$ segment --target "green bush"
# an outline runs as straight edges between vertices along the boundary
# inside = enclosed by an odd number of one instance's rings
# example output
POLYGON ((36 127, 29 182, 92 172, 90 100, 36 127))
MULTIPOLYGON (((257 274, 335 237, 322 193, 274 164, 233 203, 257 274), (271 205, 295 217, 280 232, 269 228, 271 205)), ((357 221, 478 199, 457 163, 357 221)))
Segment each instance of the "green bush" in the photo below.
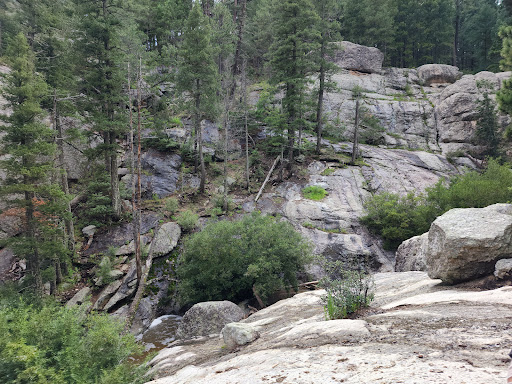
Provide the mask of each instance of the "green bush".
POLYGON ((375 195, 364 203, 367 213, 361 220, 371 231, 380 235, 384 240, 384 248, 390 250, 395 249, 406 239, 425 232, 429 229, 431 223, 437 215, 437 211, 429 205, 424 204, 424 199, 422 195, 418 196, 411 192, 405 196, 401 196, 396 194, 386 193, 375 195))
POLYGON ((388 193, 374 195, 364 203, 367 213, 361 220, 372 232, 383 237, 385 249, 396 249, 405 239, 427 232, 435 218, 453 208, 485 207, 497 203, 506 203, 512 201, 512 172, 508 165, 500 165, 496 160, 490 160, 487 168, 482 174, 475 171, 454 178, 448 183, 444 180, 440 180, 436 185, 426 190, 426 194, 416 195, 412 192, 405 196, 388 193))
POLYGON ((130 355, 142 352, 141 347, 137 345, 132 335, 123 333, 123 325, 108 315, 86 314, 79 308, 66 308, 53 303, 48 303, 42 307, 29 305, 19 299, 0 302, 0 376, 4 384, 26 383, 35 384, 85 384, 92 383, 105 384, 142 383, 146 381, 142 377, 147 369, 143 367, 138 368, 130 362, 130 355))
POLYGON ((239 301, 253 297, 253 288, 265 303, 269 295, 282 288, 292 287, 297 288, 296 272, 302 270, 311 253, 311 247, 289 223, 280 221, 273 217, 255 213, 236 221, 221 221, 210 223, 200 232, 194 234, 185 241, 184 249, 177 272, 180 280, 180 291, 183 303, 193 303, 212 300, 224 300, 239 301))
POLYGON ((191 231, 197 227, 199 216, 196 214, 189 210, 184 211, 178 215, 176 220, 177 222, 184 231, 191 231))
POLYGON ((171 215, 175 214, 178 209, 179 205, 178 199, 174 198, 168 198, 165 202, 164 206, 165 212, 168 216, 173 216, 171 215))
POLYGON ((318 284, 326 290, 326 296, 323 297, 324 305, 324 312, 327 320, 342 319, 346 318, 360 309, 368 306, 374 298, 374 282, 372 277, 363 266, 354 270, 350 270, 345 268, 339 260, 335 262, 326 262, 325 267, 326 277, 322 278, 318 284))
POLYGON ((323 188, 319 186, 308 186, 302 190, 302 193, 305 198, 313 200, 322 200, 328 194, 326 190, 323 188))

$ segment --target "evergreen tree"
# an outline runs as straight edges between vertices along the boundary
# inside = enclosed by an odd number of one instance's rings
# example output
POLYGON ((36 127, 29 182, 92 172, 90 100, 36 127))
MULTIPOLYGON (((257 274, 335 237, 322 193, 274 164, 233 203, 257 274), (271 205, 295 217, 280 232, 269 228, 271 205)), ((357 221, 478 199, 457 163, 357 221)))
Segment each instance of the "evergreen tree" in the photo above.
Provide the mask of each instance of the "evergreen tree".
MULTIPOLYGON (((500 30, 499 35, 502 40, 502 46, 501 55, 503 59, 500 63, 501 69, 505 71, 512 69, 512 26, 505 26, 500 30)), ((497 98, 499 109, 503 112, 512 115, 512 79, 508 79, 503 82, 501 89, 497 92, 497 98)))
POLYGON ((2 115, 2 120, 7 124, 0 126, 4 135, 2 139, 2 153, 7 155, 0 165, 6 172, 6 180, 0 190, 10 204, 23 212, 25 228, 20 237, 10 239, 10 244, 18 256, 27 259, 27 268, 33 279, 34 288, 37 293, 42 293, 42 284, 41 269, 45 261, 60 258, 62 253, 67 253, 62 248, 62 242, 55 241, 55 232, 59 230, 58 220, 63 211, 62 203, 67 200, 59 188, 48 181, 53 168, 51 155, 56 151, 53 143, 54 131, 40 122, 43 116, 42 102, 48 93, 48 88, 42 77, 35 73, 34 56, 24 35, 18 34, 10 42, 7 53, 11 70, 7 77, 3 94, 12 110, 11 115, 2 115))
POLYGON ((258 75, 262 75, 270 57, 269 52, 274 38, 273 27, 275 24, 274 20, 275 16, 275 8, 277 4, 271 0, 253 0, 248 5, 248 14, 247 29, 248 33, 247 46, 248 61, 258 75))
POLYGON ((324 91, 334 88, 335 84, 330 81, 330 76, 339 68, 327 59, 333 55, 335 48, 331 42, 339 40, 339 35, 340 25, 337 19, 339 15, 339 8, 336 0, 315 0, 314 4, 320 19, 319 25, 320 35, 320 47, 318 53, 318 65, 317 69, 319 86, 318 87, 318 93, 316 117, 316 124, 317 140, 316 151, 319 155, 322 135, 323 121, 323 107, 324 91))
POLYGON ((121 214, 121 202, 118 169, 118 139, 127 129, 126 112, 126 97, 123 87, 126 78, 124 53, 121 44, 120 33, 123 24, 130 23, 133 19, 124 7, 129 6, 126 2, 119 0, 86 0, 79 3, 81 23, 80 34, 77 38, 80 52, 79 59, 81 74, 84 81, 83 90, 87 97, 87 101, 81 106, 88 115, 88 119, 92 122, 94 129, 103 139, 103 143, 92 156, 97 158, 98 152, 103 156, 105 169, 110 181, 109 190, 113 217, 119 218, 121 214))
POLYGON ((382 0, 378 1, 370 0, 341 0, 342 12, 342 35, 344 39, 359 44, 378 47, 385 52, 392 46, 395 33, 395 29, 394 18, 397 11, 397 7, 394 0, 382 0))
POLYGON ((177 87, 183 92, 187 92, 191 97, 191 109, 193 114, 195 138, 197 147, 197 154, 199 158, 201 174, 200 192, 204 194, 206 175, 203 152, 201 120, 205 118, 214 118, 217 111, 219 83, 213 48, 211 42, 211 30, 208 17, 203 14, 200 5, 196 2, 192 8, 185 25, 183 44, 179 51, 180 60, 177 87))
POLYGON ((275 12, 274 41, 271 48, 272 57, 271 61, 273 72, 271 81, 275 84, 279 84, 284 93, 282 101, 283 111, 285 115, 288 138, 288 167, 291 175, 293 171, 293 153, 295 141, 295 131, 302 125, 301 118, 303 114, 303 102, 309 75, 316 69, 315 57, 310 53, 318 50, 320 34, 317 29, 319 19, 310 0, 282 0, 276 7, 275 12))
POLYGON ((498 37, 499 17, 499 7, 495 0, 470 0, 460 1, 460 5, 459 9, 460 27, 459 39, 458 44, 457 61, 461 68, 476 71, 486 70, 498 61, 495 52, 495 47, 499 41, 498 37))

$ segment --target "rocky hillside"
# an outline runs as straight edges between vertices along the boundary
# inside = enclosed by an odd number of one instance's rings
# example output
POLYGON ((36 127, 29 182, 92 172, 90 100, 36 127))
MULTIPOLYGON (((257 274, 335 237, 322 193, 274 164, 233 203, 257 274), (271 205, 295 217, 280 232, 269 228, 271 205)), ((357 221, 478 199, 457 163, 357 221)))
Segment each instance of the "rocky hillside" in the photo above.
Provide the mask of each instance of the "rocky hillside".
POLYGON ((375 275, 376 298, 370 309, 356 319, 325 321, 321 299, 324 291, 314 291, 300 294, 264 309, 242 321, 243 334, 254 333, 257 340, 231 350, 225 347, 225 341, 216 334, 186 342, 177 342, 162 351, 152 360, 153 372, 160 378, 150 384, 218 383, 225 384, 277 382, 294 384, 325 383, 459 383, 485 384, 504 382, 509 359, 507 355, 512 343, 510 320, 512 305, 511 287, 506 287, 488 291, 476 291, 470 288, 447 288, 438 280, 431 280, 423 272, 383 273, 375 275))

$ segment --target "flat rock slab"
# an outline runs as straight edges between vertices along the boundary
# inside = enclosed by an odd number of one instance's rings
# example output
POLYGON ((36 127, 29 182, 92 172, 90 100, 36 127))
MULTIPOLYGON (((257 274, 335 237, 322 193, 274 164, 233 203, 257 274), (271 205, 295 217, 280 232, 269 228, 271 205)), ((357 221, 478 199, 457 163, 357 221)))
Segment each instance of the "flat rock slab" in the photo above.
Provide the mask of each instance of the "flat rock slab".
POLYGON ((150 364, 158 378, 150 384, 195 384, 286 383, 290 384, 343 383, 357 384, 373 382, 380 383, 432 383, 436 384, 457 383, 485 384, 505 382, 510 347, 512 343, 510 316, 512 309, 512 286, 489 291, 473 292, 447 288, 438 280, 432 280, 423 272, 375 274, 376 297, 368 314, 357 320, 325 321, 321 296, 326 293, 321 290, 303 293, 277 303, 243 320, 241 324, 249 324, 258 330, 260 337, 251 343, 239 347, 232 353, 223 346, 223 340, 212 337, 193 342, 178 343, 162 351, 150 364))

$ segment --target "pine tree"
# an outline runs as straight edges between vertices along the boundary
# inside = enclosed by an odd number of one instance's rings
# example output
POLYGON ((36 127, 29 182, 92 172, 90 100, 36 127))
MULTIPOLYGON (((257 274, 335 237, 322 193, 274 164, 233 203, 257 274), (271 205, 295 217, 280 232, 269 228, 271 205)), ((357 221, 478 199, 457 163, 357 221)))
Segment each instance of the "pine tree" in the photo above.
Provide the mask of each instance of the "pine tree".
MULTIPOLYGON (((499 33, 502 40, 502 47, 501 54, 503 58, 500 64, 501 69, 505 71, 512 69, 512 26, 506 26, 501 29, 499 33)), ((498 91, 497 96, 498 105, 500 110, 512 116, 512 79, 508 79, 503 82, 501 89, 498 91)))
POLYGON ((113 218, 119 218, 121 214, 121 202, 118 169, 118 138, 126 132, 128 126, 125 112, 127 101, 123 87, 126 78, 123 52, 120 35, 123 24, 134 22, 125 8, 127 3, 119 0, 79 1, 81 24, 79 33, 77 37, 80 56, 78 58, 82 77, 84 81, 84 91, 88 99, 82 106, 94 126, 94 130, 101 135, 103 142, 92 156, 97 159, 98 153, 103 156, 105 169, 110 181, 109 190, 113 218))
POLYGON ((314 4, 320 19, 319 25, 320 35, 320 47, 318 53, 318 59, 317 69, 319 86, 318 87, 318 93, 316 117, 316 124, 317 140, 316 151, 319 155, 322 135, 323 121, 323 107, 324 91, 334 88, 335 84, 330 81, 330 77, 338 68, 335 64, 327 59, 334 53, 333 41, 339 40, 339 35, 340 25, 337 20, 340 10, 336 0, 314 0, 314 4))
POLYGON ((211 43, 211 30, 208 17, 203 14, 200 5, 196 2, 191 10, 185 27, 183 44, 179 50, 180 62, 177 86, 183 92, 187 92, 191 97, 191 108, 193 115, 195 137, 201 172, 200 192, 204 194, 206 175, 203 152, 201 120, 205 118, 214 118, 217 112, 219 83, 216 65, 213 57, 214 53, 211 43))
POLYGON ((2 92, 12 110, 11 115, 2 115, 2 120, 7 124, 0 126, 4 135, 2 139, 2 153, 8 156, 0 163, 8 176, 0 190, 10 204, 24 213, 24 222, 25 228, 20 237, 12 238, 10 244, 18 256, 27 258, 27 268, 33 279, 34 289, 38 294, 42 293, 42 284, 41 269, 45 261, 60 258, 60 254, 65 252, 60 241, 55 241, 56 232, 59 228, 58 221, 64 210, 62 203, 66 198, 58 186, 53 185, 48 181, 53 168, 52 157, 55 151, 55 144, 53 144, 54 131, 41 122, 44 113, 41 104, 48 93, 48 88, 42 77, 35 73, 34 56, 24 35, 18 34, 9 44, 7 54, 11 70, 6 79, 7 85, 2 92))
POLYGON ((315 57, 311 53, 318 49, 320 35, 317 29, 319 19, 310 0, 283 0, 276 6, 275 23, 275 39, 271 49, 272 57, 271 61, 273 72, 271 81, 275 84, 279 84, 284 92, 282 103, 284 112, 286 116, 286 126, 288 134, 288 168, 291 176, 293 172, 293 167, 295 136, 295 130, 300 126, 303 113, 303 102, 309 75, 316 69, 315 57))

